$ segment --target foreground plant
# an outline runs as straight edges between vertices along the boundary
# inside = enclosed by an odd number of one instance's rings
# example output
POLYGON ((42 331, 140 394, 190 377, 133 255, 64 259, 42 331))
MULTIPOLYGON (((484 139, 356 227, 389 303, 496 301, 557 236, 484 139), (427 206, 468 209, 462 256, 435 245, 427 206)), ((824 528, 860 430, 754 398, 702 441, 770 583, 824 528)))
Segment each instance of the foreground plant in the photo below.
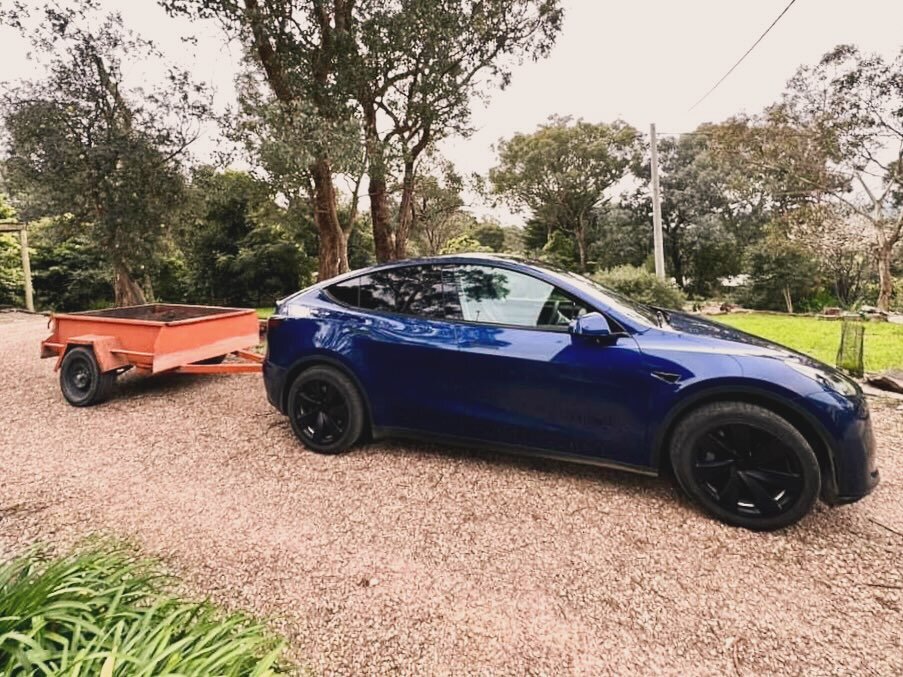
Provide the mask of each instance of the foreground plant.
POLYGON ((32 551, 0 566, 0 675, 99 675, 103 677, 174 674, 187 675, 271 675, 284 673, 277 662, 284 646, 260 624, 240 614, 225 615, 209 604, 184 602, 165 593, 167 580, 151 562, 140 560, 116 548, 104 548, 53 559, 32 551))

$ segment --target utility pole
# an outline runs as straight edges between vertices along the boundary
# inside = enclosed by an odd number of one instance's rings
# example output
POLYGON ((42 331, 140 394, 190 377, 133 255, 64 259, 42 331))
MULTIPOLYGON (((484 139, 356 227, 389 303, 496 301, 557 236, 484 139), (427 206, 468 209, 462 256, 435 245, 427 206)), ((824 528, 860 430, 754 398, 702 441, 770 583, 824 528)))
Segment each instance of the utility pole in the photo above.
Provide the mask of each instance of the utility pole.
POLYGON ((655 273, 659 279, 665 279, 665 274, 661 212, 658 159, 656 130, 654 122, 650 126, 651 148, 651 161, 653 217, 654 237, 654 251, 655 273))

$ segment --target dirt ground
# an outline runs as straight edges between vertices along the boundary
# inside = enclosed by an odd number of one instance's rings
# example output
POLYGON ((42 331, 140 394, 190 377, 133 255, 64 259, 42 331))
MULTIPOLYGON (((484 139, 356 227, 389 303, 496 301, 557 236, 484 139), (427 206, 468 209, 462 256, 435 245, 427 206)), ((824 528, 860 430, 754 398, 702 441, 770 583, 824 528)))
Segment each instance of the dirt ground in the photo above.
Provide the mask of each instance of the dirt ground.
POLYGON ((377 443, 337 457, 317 456, 298 447, 285 419, 267 405, 259 375, 126 378, 110 402, 87 410, 67 406, 49 360, 38 360, 38 343, 46 334, 46 317, 0 314, 0 557, 37 541, 64 548, 96 532, 128 539, 181 575, 192 594, 264 615, 291 641, 293 656, 323 674, 597 674, 630 672, 668 674, 903 674, 903 409, 897 401, 872 399, 883 480, 876 493, 856 505, 833 509, 821 506, 800 525, 777 534, 758 534, 727 527, 706 518, 678 494, 669 481, 591 468, 450 448, 397 443, 377 443))

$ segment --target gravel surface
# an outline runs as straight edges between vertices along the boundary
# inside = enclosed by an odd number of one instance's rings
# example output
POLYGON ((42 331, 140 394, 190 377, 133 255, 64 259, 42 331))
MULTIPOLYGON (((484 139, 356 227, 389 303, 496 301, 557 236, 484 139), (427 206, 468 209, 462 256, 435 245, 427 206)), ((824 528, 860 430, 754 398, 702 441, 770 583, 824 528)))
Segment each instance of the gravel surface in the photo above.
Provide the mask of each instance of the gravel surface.
POLYGON ((337 457, 318 456, 299 448, 285 419, 269 407, 257 375, 125 378, 110 403, 81 410, 64 403, 50 360, 38 360, 38 343, 46 334, 46 318, 5 313, 0 322, 0 557, 40 540, 64 548, 94 532, 126 538, 168 563, 192 593, 267 616, 291 641, 293 655, 318 672, 330 674, 593 674, 634 672, 680 674, 903 674, 903 407, 896 401, 872 399, 883 480, 876 493, 856 505, 831 510, 822 505, 800 525, 777 534, 757 534, 727 527, 706 518, 679 495, 669 481, 591 468, 444 447, 380 442, 337 457))

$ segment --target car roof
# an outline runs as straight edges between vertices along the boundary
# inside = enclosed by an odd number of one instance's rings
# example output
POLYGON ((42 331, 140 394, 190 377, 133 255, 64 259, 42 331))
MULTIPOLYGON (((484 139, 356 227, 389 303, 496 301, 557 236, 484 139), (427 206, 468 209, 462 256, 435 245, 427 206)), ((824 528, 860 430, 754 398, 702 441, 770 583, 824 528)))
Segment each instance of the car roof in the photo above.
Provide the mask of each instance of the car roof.
POLYGON ((505 263, 529 267, 539 267, 547 270, 551 267, 542 262, 514 255, 494 253, 471 252, 448 254, 425 257, 410 258, 375 264, 349 271, 315 284, 314 286, 327 285, 374 271, 403 267, 421 265, 436 265, 458 263, 478 264, 483 263, 491 265, 501 263, 505 263))

